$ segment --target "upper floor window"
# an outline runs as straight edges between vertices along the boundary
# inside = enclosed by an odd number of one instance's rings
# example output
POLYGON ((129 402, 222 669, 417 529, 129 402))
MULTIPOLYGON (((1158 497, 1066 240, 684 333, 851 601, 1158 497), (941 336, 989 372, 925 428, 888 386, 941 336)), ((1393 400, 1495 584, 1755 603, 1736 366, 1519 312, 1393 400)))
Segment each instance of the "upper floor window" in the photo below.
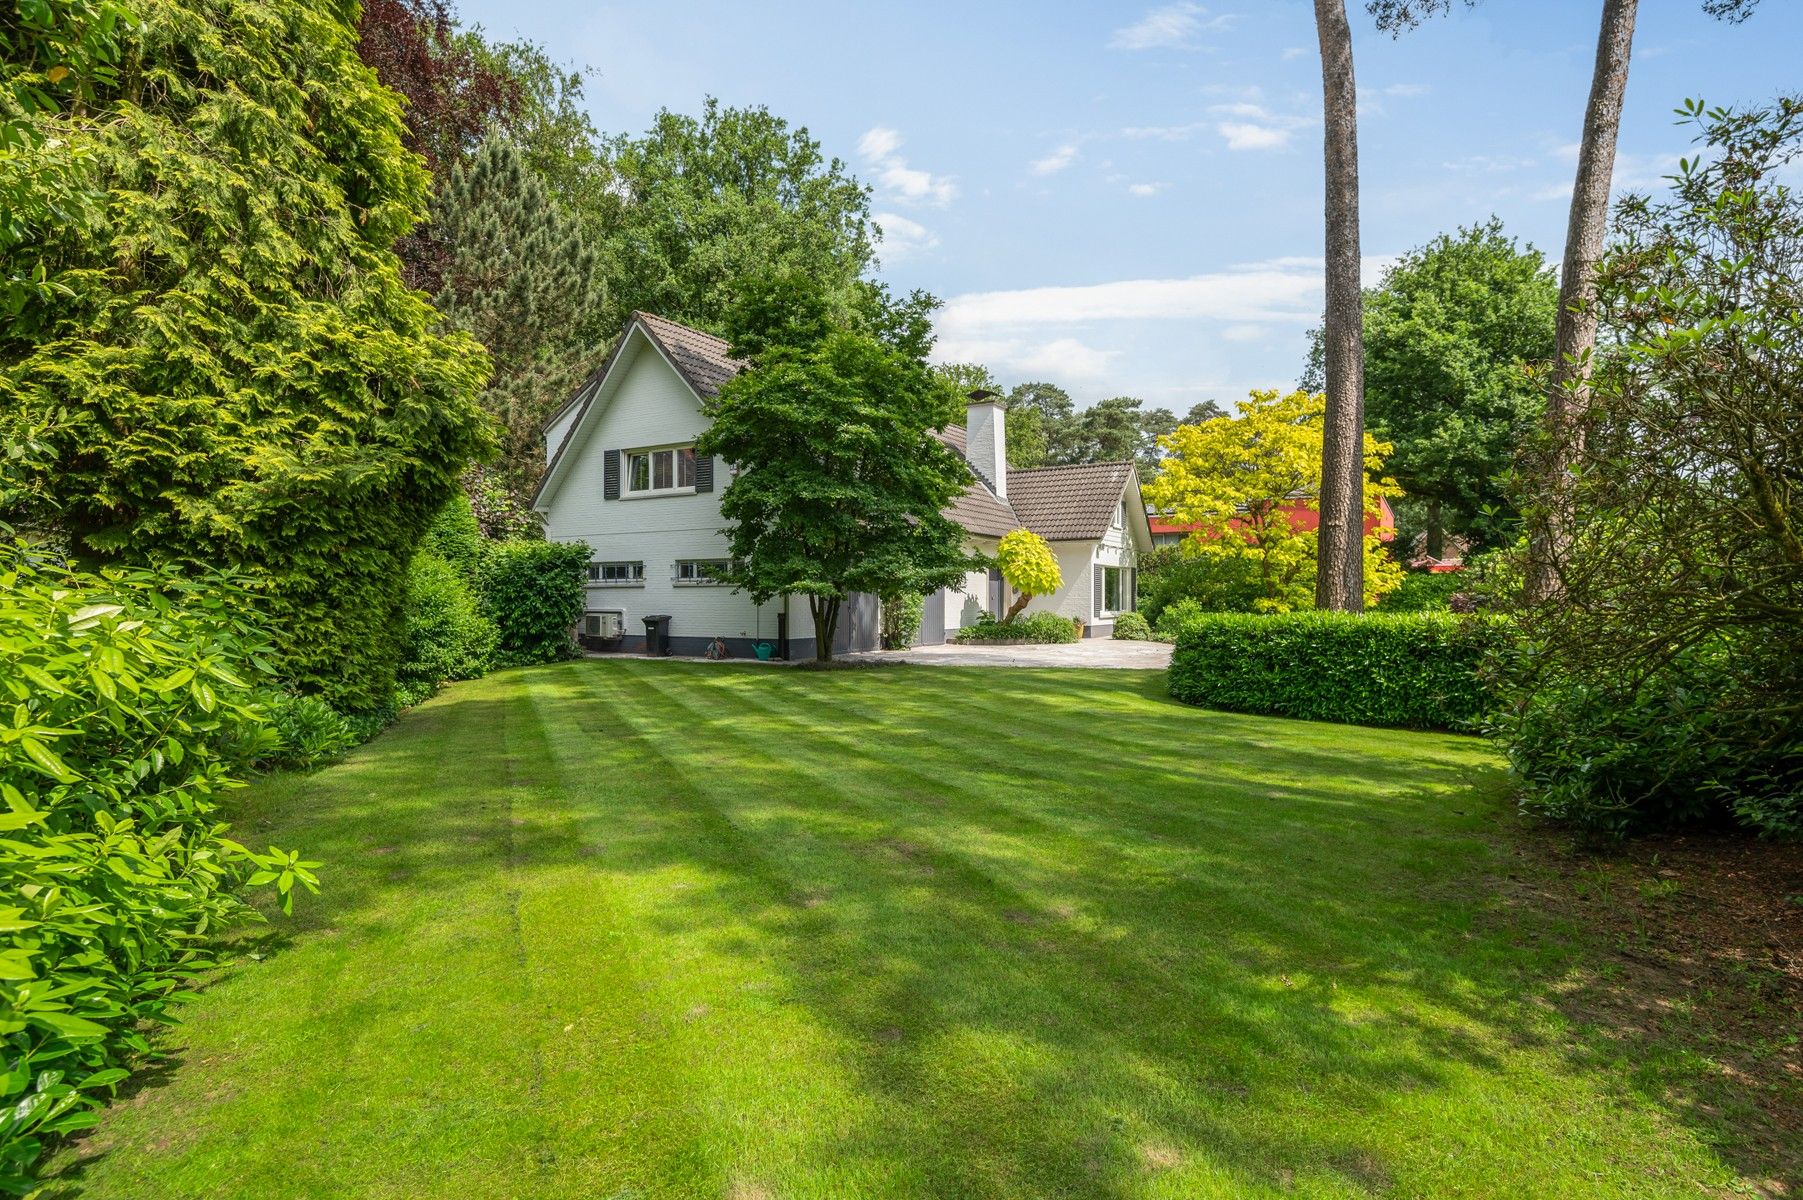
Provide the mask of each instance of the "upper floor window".
POLYGON ((1117 529, 1123 527, 1125 522, 1125 501, 1117 506, 1112 518, 1111 526, 1117 529))
POLYGON ((630 495, 692 490, 695 485, 695 452, 692 446, 628 452, 625 492, 630 495))

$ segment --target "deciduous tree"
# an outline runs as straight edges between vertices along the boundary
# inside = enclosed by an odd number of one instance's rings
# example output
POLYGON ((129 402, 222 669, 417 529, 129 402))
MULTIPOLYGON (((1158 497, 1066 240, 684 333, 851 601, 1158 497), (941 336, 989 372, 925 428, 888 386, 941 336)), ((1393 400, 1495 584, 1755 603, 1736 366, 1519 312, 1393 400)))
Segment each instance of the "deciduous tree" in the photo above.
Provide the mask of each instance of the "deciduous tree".
POLYGON ((1043 537, 1029 530, 1017 529, 1003 536, 998 542, 996 560, 1004 580, 1017 595, 1002 619, 1011 623, 1035 596, 1051 594, 1064 584, 1056 557, 1043 537))
MULTIPOLYGON (((1300 513, 1318 514, 1325 408, 1324 396, 1297 391, 1286 395, 1273 391, 1255 391, 1238 406, 1238 415, 1180 427, 1165 439, 1166 456, 1160 473, 1145 490, 1146 500, 1179 524, 1197 526, 1184 547, 1199 555, 1250 562, 1255 568, 1264 597, 1256 607, 1265 612, 1310 607, 1319 562, 1317 529, 1300 513)), ((1401 571, 1383 551, 1377 532, 1363 534, 1363 524, 1381 515, 1381 498, 1396 493, 1394 482, 1383 475, 1384 458, 1391 448, 1365 433, 1360 460, 1361 565, 1367 603, 1400 583, 1401 571)))
POLYGON ((727 311, 744 280, 793 272, 815 277, 830 296, 847 297, 873 262, 869 192, 838 159, 826 157, 805 128, 794 128, 765 108, 732 108, 709 97, 699 118, 661 110, 646 135, 610 137, 602 146, 607 185, 583 213, 608 269, 607 326, 616 329, 638 308, 707 329, 724 330, 727 311))
POLYGON ((707 408, 712 423, 697 452, 721 455, 741 468, 720 501, 736 566, 730 579, 760 604, 785 594, 806 596, 814 622, 817 659, 829 661, 842 605, 853 594, 924 593, 958 581, 975 560, 962 547, 965 532, 941 512, 969 481, 968 467, 931 434, 961 416, 961 398, 926 366, 923 336, 912 319, 898 322, 911 331, 899 347, 871 330, 896 327, 896 320, 838 319, 827 279, 791 274, 748 281, 725 321, 736 354, 751 359, 752 367, 727 383, 707 408))
MULTIPOLYGON (((1541 372, 1552 361, 1558 290, 1552 271, 1534 247, 1519 248, 1494 218, 1486 224, 1439 237, 1399 259, 1364 297, 1366 407, 1373 433, 1395 445, 1388 466, 1409 499, 1424 504, 1428 554, 1440 557, 1442 531, 1454 529, 1493 545, 1512 540, 1515 511, 1506 494, 1505 481, 1517 446, 1537 428, 1545 398, 1541 372)), ((1316 331, 1311 364, 1320 362, 1320 337, 1316 331)))

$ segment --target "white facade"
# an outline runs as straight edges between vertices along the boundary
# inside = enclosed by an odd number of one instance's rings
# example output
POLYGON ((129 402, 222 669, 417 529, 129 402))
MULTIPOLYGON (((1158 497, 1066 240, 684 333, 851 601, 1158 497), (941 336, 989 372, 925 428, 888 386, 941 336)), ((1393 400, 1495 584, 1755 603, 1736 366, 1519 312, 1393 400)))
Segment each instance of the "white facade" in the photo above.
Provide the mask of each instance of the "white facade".
MULTIPOLYGON (((605 497, 606 454, 693 445, 707 425, 700 398, 652 340, 635 326, 590 401, 588 415, 563 452, 535 505, 545 516, 545 535, 550 541, 587 543, 594 563, 642 563, 642 580, 628 583, 589 583, 586 608, 592 613, 617 613, 628 640, 644 636, 643 616, 667 613, 679 652, 697 652, 715 637, 728 639, 736 655, 750 654, 749 643, 778 640, 780 613, 788 613, 787 632, 792 643, 814 637, 806 599, 777 600, 758 607, 746 594, 721 585, 677 581, 678 562, 722 560, 729 556, 718 499, 732 476, 725 462, 715 461, 712 492, 679 487, 643 496, 633 495, 622 477, 619 499, 605 497)), ((568 430, 583 406, 576 404, 550 427, 568 430)))
MULTIPOLYGON (((534 502, 551 541, 585 543, 592 552, 585 633, 619 632, 627 649, 644 645, 646 616, 667 614, 673 650, 696 655, 721 638, 736 657, 754 653, 764 644, 779 652, 786 636, 791 658, 812 655, 814 630, 806 599, 792 596, 756 606, 747 594, 707 580, 708 569, 725 565, 730 550, 719 500, 733 477, 728 463, 693 458, 693 447, 708 425, 702 399, 739 368, 721 340, 646 314, 636 314, 607 365, 547 427, 548 469, 534 502)), ((963 428, 944 431, 949 444, 963 453, 978 475, 951 511, 969 532, 969 549, 993 557, 1002 531, 1033 524, 1037 512, 1059 563, 1064 584, 1051 595, 1033 598, 1025 612, 1053 612, 1082 623, 1088 636, 1111 635, 1115 610, 1099 602, 1098 567, 1119 571, 1115 587, 1121 609, 1131 609, 1136 555, 1152 546, 1135 475, 1127 463, 1097 464, 1012 473, 1025 491, 1010 501, 1004 409, 988 395, 976 393, 963 428), (1107 508, 1117 488, 1120 494, 1111 519, 1107 508)), ((927 599, 920 642, 938 643, 985 616, 1003 616, 1013 598, 994 570, 976 570, 927 599)), ((839 648, 874 648, 879 624, 874 599, 855 596, 840 613, 839 648)))

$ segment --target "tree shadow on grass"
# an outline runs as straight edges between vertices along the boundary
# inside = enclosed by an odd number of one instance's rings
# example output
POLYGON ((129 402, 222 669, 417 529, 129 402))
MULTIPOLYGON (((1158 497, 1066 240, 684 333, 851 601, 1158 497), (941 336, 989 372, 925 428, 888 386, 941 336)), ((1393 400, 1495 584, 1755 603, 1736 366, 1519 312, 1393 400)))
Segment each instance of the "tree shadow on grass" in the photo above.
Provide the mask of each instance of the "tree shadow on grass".
MULTIPOLYGON (((1523 1054, 1557 1057, 1579 1086, 1625 1118, 1655 1103, 1620 1067, 1549 1023, 1545 1005, 1591 948, 1558 918, 1503 896, 1512 860, 1501 850, 1502 774, 1469 739, 1342 729, 1205 712, 1167 702, 1156 673, 974 671, 948 689, 949 670, 813 674, 651 663, 581 663, 447 693, 330 773, 255 788, 238 817, 241 839, 295 844, 327 862, 325 893, 240 944, 267 957, 343 929, 381 931, 399 895, 460 897, 469 880, 504 873, 514 888, 590 870, 601 893, 674 870, 705 881, 638 914, 652 946, 691 945, 765 975, 825 1033, 867 1104, 841 1120, 814 1119, 794 1171, 907 1181, 887 1190, 922 1196, 1134 1196, 1163 1177, 1239 1194, 1300 1190, 1381 1194, 1413 1170, 1398 1132, 1429 1098, 1467 1098, 1479 1073, 1498 1091, 1523 1054)), ((1676 1113, 1712 1139, 1720 1129, 1680 1102, 1676 1113)), ((1422 1130, 1456 1151, 1463 1126, 1422 1130)), ((1577 1120, 1550 1095, 1543 1121, 1577 1120)))
MULTIPOLYGON (((1425 811, 1472 784, 1470 765, 1413 762, 1413 790, 1372 778, 1366 754, 1317 748, 1290 755, 1336 782, 1323 787, 1289 781, 1273 796, 1264 769, 1214 762, 1192 786, 1261 803, 1256 821, 1211 821, 1182 795, 1122 794, 1120 761, 1064 742, 1053 756, 1004 746, 1016 787, 987 771, 970 732, 912 737, 858 709, 864 703, 891 716, 909 707, 869 695, 755 691, 732 711, 709 702, 707 681, 641 679, 656 701, 637 705, 615 760, 665 780, 656 831, 615 856, 616 869, 656 872, 679 860, 715 880, 710 890, 677 896, 654 918, 668 936, 694 937, 725 911, 736 916, 716 950, 777 961, 810 1014, 865 1051, 854 1066, 889 1116, 820 1149, 829 1158, 892 1162, 928 1147, 925 1195, 1132 1194, 1149 1171, 1173 1169, 1198 1149, 1240 1185, 1280 1190, 1305 1172, 1371 1190, 1392 1176, 1382 1154, 1272 1093, 1273 1077, 1369 1103, 1451 1084, 1460 1067, 1494 1073, 1510 1052, 1547 1043, 1544 1018, 1525 1002, 1548 963, 1479 961, 1499 947, 1465 948, 1479 903, 1467 872, 1440 879, 1406 860, 1410 838, 1361 862, 1332 863, 1347 837, 1391 835, 1416 823, 1447 865, 1490 858, 1481 837, 1444 831, 1425 811), (1413 1005, 1349 1017, 1335 1002, 1339 990, 1404 992, 1413 1005), (718 757, 671 754, 678 730, 703 731, 718 757), (1348 780, 1382 789, 1383 818, 1341 795, 1348 780), (1005 846, 1055 845, 1056 861, 1011 862, 1005 846), (756 795, 732 781, 731 764, 756 760, 756 795), (975 1063, 997 1058, 980 1078, 959 1077, 959 1048, 975 1063), (1448 892, 1447 913, 1420 899, 1421 887, 1448 892), (883 779, 881 792, 846 782, 847 772, 883 779), (980 1097, 981 1119, 959 1119, 960 1101, 980 1097), (1272 1120, 1247 1119, 1247 1103, 1268 1104, 1272 1120), (1089 821, 1071 816, 1081 797, 1096 811, 1089 821), (1196 847, 1190 835, 1211 829, 1218 844, 1196 847), (937 788, 941 804, 920 807, 911 800, 937 788), (1258 875, 1290 877, 1260 890, 1258 875), (871 750, 902 741, 906 755, 871 750)), ((1032 688, 1016 689, 997 739, 1055 732, 1032 711, 1032 688)), ((1494 817, 1501 777, 1493 765, 1469 804, 1494 817)), ((1184 780, 1195 768, 1175 760, 1163 774, 1184 780)))

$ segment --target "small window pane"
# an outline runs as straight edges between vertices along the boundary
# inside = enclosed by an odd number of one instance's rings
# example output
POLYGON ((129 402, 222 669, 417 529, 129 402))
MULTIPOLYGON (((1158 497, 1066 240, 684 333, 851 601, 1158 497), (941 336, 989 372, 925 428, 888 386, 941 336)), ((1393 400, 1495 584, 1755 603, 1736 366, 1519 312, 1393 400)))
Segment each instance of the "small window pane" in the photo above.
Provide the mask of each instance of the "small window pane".
POLYGON ((651 476, 650 455, 641 453, 630 456, 629 486, 631 490, 638 491, 650 490, 651 484, 651 476))
POLYGON ((695 452, 693 448, 682 448, 675 452, 677 459, 677 475, 676 486, 683 487, 693 487, 695 480, 695 452))
POLYGON ((1121 610, 1120 593, 1121 574, 1119 568, 1107 567, 1104 571, 1104 608, 1112 612, 1121 610))

